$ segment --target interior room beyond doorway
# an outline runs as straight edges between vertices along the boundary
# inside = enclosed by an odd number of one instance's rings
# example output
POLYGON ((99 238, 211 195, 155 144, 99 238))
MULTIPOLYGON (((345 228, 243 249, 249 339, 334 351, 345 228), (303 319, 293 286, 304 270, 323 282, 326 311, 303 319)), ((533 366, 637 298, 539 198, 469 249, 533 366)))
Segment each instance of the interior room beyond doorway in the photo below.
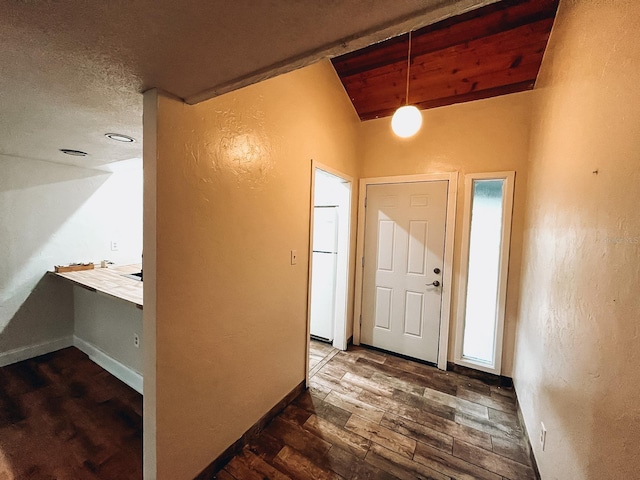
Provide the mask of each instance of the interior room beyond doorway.
POLYGON ((342 350, 346 350, 347 340, 348 281, 351 209, 351 180, 314 162, 313 171, 313 206, 311 216, 312 238, 310 268, 310 336, 342 350))

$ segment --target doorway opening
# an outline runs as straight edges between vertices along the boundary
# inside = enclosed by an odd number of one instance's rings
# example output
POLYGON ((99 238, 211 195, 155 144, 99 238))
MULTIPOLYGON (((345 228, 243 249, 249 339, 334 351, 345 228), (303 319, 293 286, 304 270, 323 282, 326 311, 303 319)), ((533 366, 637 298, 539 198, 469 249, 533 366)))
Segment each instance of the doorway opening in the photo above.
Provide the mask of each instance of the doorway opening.
MULTIPOLYGON (((312 193, 310 259, 309 272, 309 336, 317 347, 319 341, 325 343, 329 351, 334 349, 346 350, 348 339, 347 335, 349 259, 350 239, 352 178, 314 161, 312 165, 312 193)), ((314 359, 309 358, 313 353, 313 349, 308 348, 308 358, 310 368, 314 359)))

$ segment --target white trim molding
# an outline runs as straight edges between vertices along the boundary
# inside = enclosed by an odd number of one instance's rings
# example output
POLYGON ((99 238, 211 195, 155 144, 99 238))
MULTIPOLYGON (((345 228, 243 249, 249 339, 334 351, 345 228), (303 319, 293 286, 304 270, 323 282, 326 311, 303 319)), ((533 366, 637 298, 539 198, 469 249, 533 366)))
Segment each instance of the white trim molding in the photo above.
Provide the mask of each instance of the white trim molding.
POLYGON ((504 323, 506 299, 513 205, 515 177, 515 171, 507 171, 505 172, 475 173, 465 174, 465 191, 461 253, 460 276, 458 284, 458 303, 456 325, 455 351, 454 360, 455 364, 497 375, 501 374, 504 323), (463 344, 466 312, 467 290, 472 209, 473 203, 473 184, 475 180, 504 180, 502 207, 502 230, 501 235, 497 299, 496 326, 494 334, 494 354, 493 361, 489 363, 463 356, 463 344))
POLYGON ((73 337, 71 336, 64 337, 33 345, 18 348, 0 353, 0 367, 6 366, 15 363, 60 350, 68 347, 73 346, 73 337))
POLYGON ((445 231, 445 241, 440 329, 437 367, 442 370, 447 370, 447 362, 451 306, 455 228, 457 196, 458 172, 450 172, 446 173, 425 174, 369 178, 360 179, 356 257, 356 270, 354 308, 354 323, 353 344, 360 345, 363 289, 363 266, 365 227, 365 212, 366 192, 368 185, 444 181, 448 181, 446 222, 445 231))
POLYGON ((141 394, 143 394, 143 376, 139 373, 119 362, 91 343, 87 342, 76 336, 73 336, 73 345, 86 354, 92 361, 141 394))
POLYGON ((316 174, 316 170, 320 170, 339 178, 349 184, 349 193, 348 208, 349 216, 348 229, 347 233, 348 237, 347 247, 345 253, 346 277, 339 280, 346 290, 345 297, 344 306, 340 305, 339 311, 340 315, 336 316, 336 320, 334 326, 334 333, 333 346, 338 349, 342 350, 346 350, 348 341, 347 334, 349 323, 348 313, 349 315, 350 290, 352 283, 350 276, 351 249, 352 221, 351 219, 352 213, 354 182, 352 177, 343 173, 316 160, 312 159, 310 209, 309 246, 309 258, 308 279, 307 312, 306 355, 305 359, 306 385, 309 386, 309 359, 310 345, 311 311, 313 242, 315 182, 316 174))

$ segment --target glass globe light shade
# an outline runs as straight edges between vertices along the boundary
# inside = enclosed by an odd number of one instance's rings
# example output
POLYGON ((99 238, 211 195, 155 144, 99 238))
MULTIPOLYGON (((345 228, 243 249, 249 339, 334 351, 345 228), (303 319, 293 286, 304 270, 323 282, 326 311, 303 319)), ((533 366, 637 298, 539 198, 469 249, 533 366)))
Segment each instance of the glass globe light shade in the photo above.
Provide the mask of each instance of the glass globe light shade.
POLYGON ((391 124, 393 132, 398 136, 402 138, 407 138, 412 136, 418 132, 422 124, 422 116, 420 111, 416 106, 408 105, 399 108, 394 114, 392 118, 391 124))

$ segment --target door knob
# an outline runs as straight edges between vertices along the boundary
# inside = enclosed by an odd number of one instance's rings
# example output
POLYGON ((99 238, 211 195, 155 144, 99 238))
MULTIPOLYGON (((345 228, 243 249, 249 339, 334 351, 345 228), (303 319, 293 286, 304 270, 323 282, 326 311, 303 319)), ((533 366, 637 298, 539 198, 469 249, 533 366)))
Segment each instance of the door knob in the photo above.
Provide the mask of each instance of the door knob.
POLYGON ((437 280, 436 280, 429 284, 426 284, 426 286, 432 286, 436 287, 440 286, 440 282, 437 280))

